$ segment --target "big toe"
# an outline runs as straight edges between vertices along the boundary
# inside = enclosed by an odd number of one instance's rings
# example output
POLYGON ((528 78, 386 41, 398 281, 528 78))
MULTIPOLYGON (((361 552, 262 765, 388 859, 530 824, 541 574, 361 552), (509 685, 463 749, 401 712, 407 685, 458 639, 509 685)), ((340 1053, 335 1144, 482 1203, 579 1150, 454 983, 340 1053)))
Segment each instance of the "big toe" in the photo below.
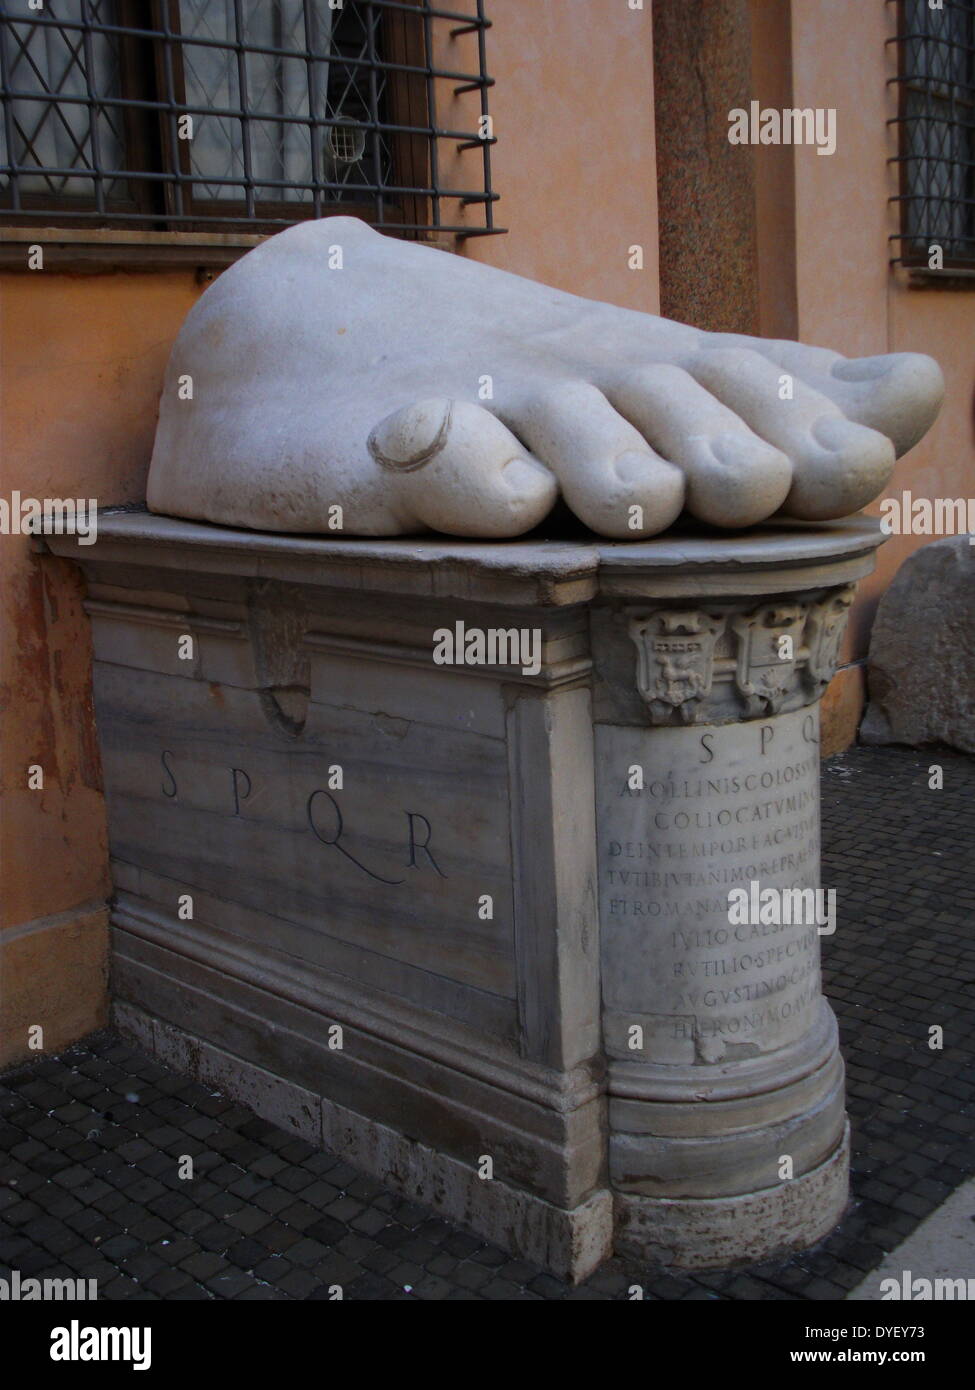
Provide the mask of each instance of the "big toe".
POLYGON ((434 398, 418 401, 393 412, 374 428, 367 443, 374 459, 389 475, 405 518, 450 535, 496 539, 515 537, 535 527, 553 507, 558 491, 554 475, 531 455, 503 423, 483 408, 466 401, 434 398))

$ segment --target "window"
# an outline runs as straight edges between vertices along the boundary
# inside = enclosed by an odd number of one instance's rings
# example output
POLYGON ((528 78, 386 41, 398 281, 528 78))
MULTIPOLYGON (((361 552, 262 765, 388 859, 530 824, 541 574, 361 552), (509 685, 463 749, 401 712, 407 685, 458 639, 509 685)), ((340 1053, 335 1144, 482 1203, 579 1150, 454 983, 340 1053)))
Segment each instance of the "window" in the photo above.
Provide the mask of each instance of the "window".
POLYGON ((28 0, 0 5, 0 220, 23 225, 119 227, 157 231, 267 232, 306 217, 344 212, 406 236, 442 231, 467 236, 494 232, 491 182, 485 32, 482 0, 458 0, 458 12, 438 8, 428 0, 49 0, 35 9, 28 0), (460 129, 438 125, 438 98, 459 116, 460 129))
POLYGON ((896 123, 899 132, 900 202, 901 214, 900 253, 894 262, 922 269, 975 274, 975 0, 944 0, 940 8, 933 8, 928 0, 899 0, 899 108, 896 123))

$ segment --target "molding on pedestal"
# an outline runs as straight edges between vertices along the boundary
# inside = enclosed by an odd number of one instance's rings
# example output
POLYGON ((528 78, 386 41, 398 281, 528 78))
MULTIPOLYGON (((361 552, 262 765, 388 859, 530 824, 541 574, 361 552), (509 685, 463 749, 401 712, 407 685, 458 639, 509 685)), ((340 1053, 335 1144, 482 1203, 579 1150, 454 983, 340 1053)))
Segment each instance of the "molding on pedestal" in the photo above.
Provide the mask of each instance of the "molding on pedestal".
POLYGON ((773 1187, 731 1197, 708 1199, 651 1198, 616 1192, 616 1252, 673 1269, 724 1268, 756 1263, 812 1246, 830 1232, 843 1216, 849 1197, 849 1124, 833 1153, 813 1170, 773 1187))
POLYGON ((269 579, 333 590, 396 595, 397 599, 446 599, 514 606, 562 607, 591 602, 598 594, 610 600, 688 602, 750 594, 763 600, 772 590, 789 593, 856 581, 873 570, 874 552, 884 539, 878 520, 857 516, 820 524, 771 521, 742 533, 672 532, 645 542, 607 542, 594 536, 569 540, 541 538, 490 542, 419 537, 390 540, 301 536, 243 530, 175 519, 138 510, 99 511, 97 542, 83 545, 73 534, 35 536, 35 549, 77 560, 96 582, 104 575, 132 589, 173 589, 172 572, 269 579))

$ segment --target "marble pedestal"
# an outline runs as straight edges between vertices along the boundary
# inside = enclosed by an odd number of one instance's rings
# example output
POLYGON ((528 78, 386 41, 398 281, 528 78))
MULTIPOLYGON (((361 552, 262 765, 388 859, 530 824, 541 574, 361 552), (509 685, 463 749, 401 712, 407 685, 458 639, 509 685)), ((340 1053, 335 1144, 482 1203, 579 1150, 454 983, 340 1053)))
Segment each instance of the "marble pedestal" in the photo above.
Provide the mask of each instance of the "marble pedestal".
POLYGON ((847 1194, 847 1137, 835 1019, 821 994, 817 928, 733 929, 727 917, 729 887, 818 885, 818 700, 833 671, 854 583, 871 569, 880 530, 864 519, 722 537, 677 535, 642 543, 317 540, 238 531, 135 513, 103 514, 95 546, 47 536, 45 547, 84 566, 93 628, 95 700, 109 810, 113 879, 113 987, 117 1022, 156 1054, 516 1253, 576 1280, 616 1249, 652 1262, 693 1268, 756 1260, 819 1240, 841 1216, 847 1194), (435 633, 524 633, 540 659, 495 665, 434 663, 435 633))

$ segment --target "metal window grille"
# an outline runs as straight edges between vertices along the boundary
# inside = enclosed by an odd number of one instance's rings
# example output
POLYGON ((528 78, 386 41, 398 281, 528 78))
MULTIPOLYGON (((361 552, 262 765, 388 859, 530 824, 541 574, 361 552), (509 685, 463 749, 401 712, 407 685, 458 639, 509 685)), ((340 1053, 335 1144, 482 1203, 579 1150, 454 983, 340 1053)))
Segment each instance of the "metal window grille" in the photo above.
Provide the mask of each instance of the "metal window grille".
POLYGON ((485 38, 489 26, 481 0, 457 0, 466 10, 441 9, 433 0, 48 0, 38 9, 25 0, 0 2, 0 221, 67 226, 127 226, 161 230, 264 231, 337 211, 360 216, 379 228, 411 236, 441 232, 464 237, 494 233, 491 149, 485 38), (450 111, 450 124, 440 124, 437 104, 450 111), (446 54, 450 65, 435 65, 437 54, 446 54))
POLYGON ((932 8, 928 0, 899 0, 898 64, 899 103, 895 124, 899 133, 900 192, 901 232, 892 239, 900 247, 893 263, 928 269, 933 247, 941 247, 944 269, 975 272, 975 0, 944 0, 940 8, 932 8))

